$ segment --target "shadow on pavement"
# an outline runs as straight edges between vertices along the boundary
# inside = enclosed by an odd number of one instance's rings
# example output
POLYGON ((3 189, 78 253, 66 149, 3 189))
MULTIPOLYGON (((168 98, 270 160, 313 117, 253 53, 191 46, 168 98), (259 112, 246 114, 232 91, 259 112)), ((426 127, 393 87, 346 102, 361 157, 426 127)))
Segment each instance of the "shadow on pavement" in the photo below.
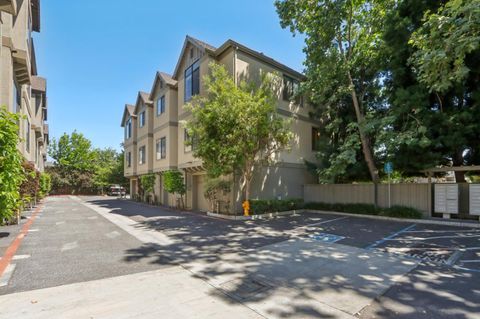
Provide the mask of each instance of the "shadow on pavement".
POLYGON ((207 280, 224 293, 212 292, 227 302, 240 301, 264 315, 280 318, 336 318, 343 313, 358 314, 362 318, 451 318, 472 319, 480 313, 480 296, 478 285, 480 274, 468 273, 426 265, 422 265, 405 275, 411 268, 401 273, 403 260, 394 257, 376 256, 377 252, 368 252, 355 248, 356 254, 338 253, 336 244, 327 246, 311 243, 292 248, 296 243, 290 231, 302 224, 301 217, 283 217, 289 219, 288 223, 278 220, 249 222, 225 221, 148 206, 128 201, 101 199, 88 202, 111 209, 112 213, 130 217, 141 216, 146 218, 138 222, 138 227, 165 233, 173 242, 169 245, 145 244, 125 252, 125 262, 135 262, 147 258, 153 258, 152 263, 163 264, 178 264, 192 272, 193 276, 207 280), (401 282, 391 286, 402 274, 401 282), (377 298, 372 305, 366 306, 373 298, 377 298), (385 260, 381 268, 379 260, 385 260))

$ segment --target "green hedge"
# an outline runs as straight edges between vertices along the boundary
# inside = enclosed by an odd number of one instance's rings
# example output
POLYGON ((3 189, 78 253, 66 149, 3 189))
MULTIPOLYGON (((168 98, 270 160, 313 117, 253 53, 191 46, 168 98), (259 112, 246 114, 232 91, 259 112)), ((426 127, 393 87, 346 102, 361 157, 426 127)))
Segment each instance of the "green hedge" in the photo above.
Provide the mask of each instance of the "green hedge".
POLYGON ((416 209, 409 207, 395 205, 390 208, 380 208, 376 207, 372 204, 362 204, 358 203, 354 204, 346 204, 334 203, 336 204, 322 203, 313 202, 305 204, 305 209, 310 209, 341 212, 356 214, 367 215, 375 215, 393 217, 401 218, 405 218, 422 219, 422 213, 416 209))
POLYGON ((303 199, 290 199, 278 200, 274 199, 272 200, 250 200, 250 206, 251 214, 257 215, 260 214, 276 212, 287 211, 299 209, 303 208, 303 199))

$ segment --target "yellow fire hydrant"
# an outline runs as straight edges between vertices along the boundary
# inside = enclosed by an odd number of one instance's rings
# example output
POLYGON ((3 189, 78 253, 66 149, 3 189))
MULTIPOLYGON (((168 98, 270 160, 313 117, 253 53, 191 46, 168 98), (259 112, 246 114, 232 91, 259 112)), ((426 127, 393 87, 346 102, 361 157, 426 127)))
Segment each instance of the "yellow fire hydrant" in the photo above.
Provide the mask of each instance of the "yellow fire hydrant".
POLYGON ((246 201, 244 201, 242 205, 244 212, 244 216, 249 216, 250 214, 250 205, 248 200, 246 201))

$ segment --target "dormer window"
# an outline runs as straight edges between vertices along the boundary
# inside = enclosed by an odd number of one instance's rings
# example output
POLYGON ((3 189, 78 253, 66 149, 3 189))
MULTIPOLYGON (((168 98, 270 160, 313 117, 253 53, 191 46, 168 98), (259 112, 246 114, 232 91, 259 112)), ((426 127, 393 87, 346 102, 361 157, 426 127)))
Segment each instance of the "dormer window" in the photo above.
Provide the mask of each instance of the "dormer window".
POLYGON ((199 60, 195 62, 189 67, 185 70, 185 80, 184 97, 184 101, 186 102, 190 101, 192 97, 199 94, 200 84, 199 86, 200 78, 199 66, 200 66, 199 60))
POLYGON ((161 96, 161 97, 157 99, 156 104, 156 112, 157 116, 159 116, 164 113, 165 113, 165 96, 161 96))
POLYGON ((140 128, 145 126, 145 120, 146 114, 145 116, 145 111, 142 111, 139 115, 139 126, 140 128))

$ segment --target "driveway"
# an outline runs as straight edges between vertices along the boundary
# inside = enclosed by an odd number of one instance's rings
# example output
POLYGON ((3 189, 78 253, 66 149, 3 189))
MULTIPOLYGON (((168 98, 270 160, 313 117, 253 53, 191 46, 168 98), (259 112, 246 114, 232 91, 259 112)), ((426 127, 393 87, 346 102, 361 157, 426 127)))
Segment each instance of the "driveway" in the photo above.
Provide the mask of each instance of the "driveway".
POLYGON ((247 221, 228 221, 188 212, 179 212, 120 199, 100 197, 54 197, 49 199, 18 250, 12 263, 16 266, 6 286, 0 288, 0 318, 23 317, 42 318, 63 317, 78 318, 75 309, 83 309, 82 315, 103 318, 157 317, 161 313, 163 318, 220 318, 233 310, 239 318, 354 318, 478 318, 480 299, 478 285, 480 274, 477 270, 479 229, 438 226, 430 226, 328 214, 308 213, 265 220, 247 221), (143 303, 146 310, 139 310, 135 303, 143 303))

